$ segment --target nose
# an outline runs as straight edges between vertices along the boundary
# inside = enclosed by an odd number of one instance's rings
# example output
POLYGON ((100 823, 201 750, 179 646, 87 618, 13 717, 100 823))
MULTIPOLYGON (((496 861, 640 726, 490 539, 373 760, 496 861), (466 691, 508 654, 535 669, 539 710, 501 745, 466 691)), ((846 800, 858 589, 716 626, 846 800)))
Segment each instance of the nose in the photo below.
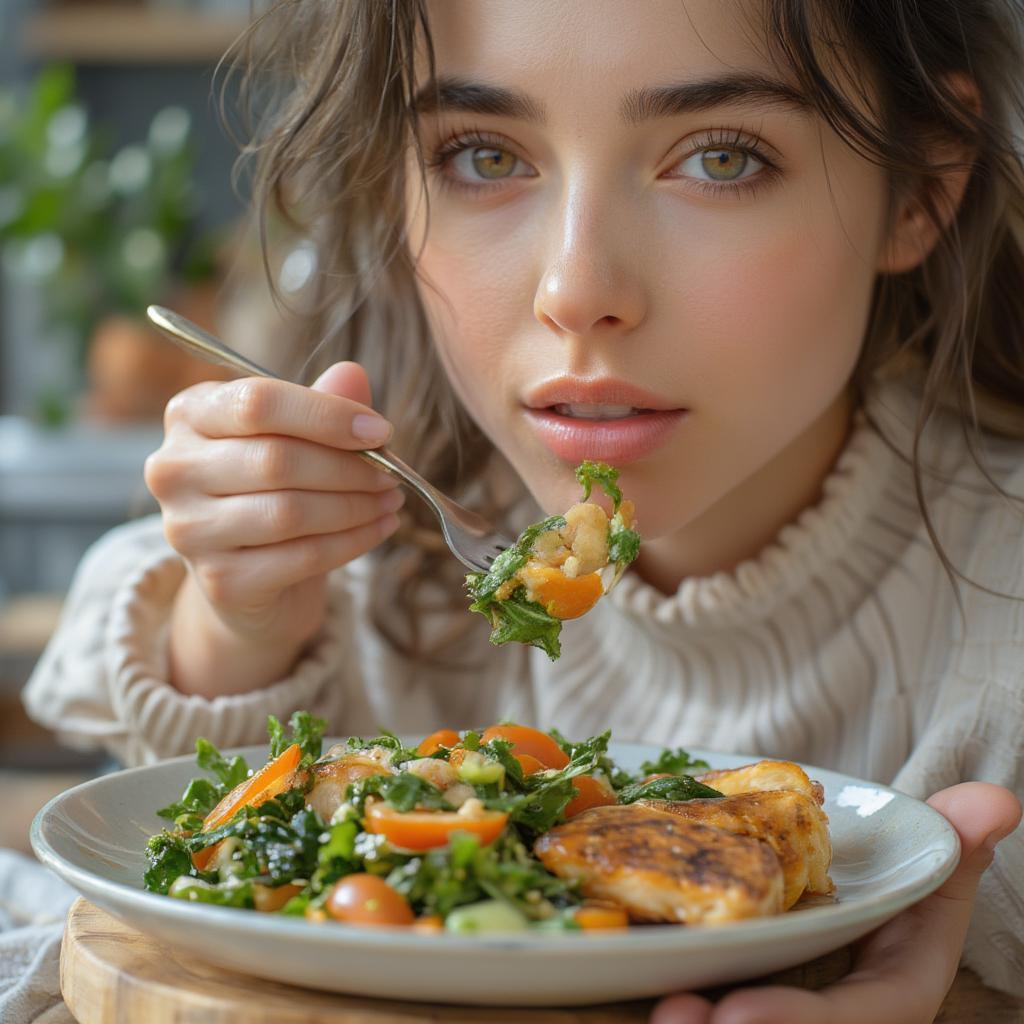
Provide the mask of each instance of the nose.
POLYGON ((585 203, 578 198, 567 203, 556 229, 552 257, 543 270, 535 296, 534 313, 538 321, 559 335, 589 338, 607 334, 624 335, 635 329, 646 318, 648 301, 642 278, 642 270, 632 242, 633 234, 607 216, 609 203, 585 203))

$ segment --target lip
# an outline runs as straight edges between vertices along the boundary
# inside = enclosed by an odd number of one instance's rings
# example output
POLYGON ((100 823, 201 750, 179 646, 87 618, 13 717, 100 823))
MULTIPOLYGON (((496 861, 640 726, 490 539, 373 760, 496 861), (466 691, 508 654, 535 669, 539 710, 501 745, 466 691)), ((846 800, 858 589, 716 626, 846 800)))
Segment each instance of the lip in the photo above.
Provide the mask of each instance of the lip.
POLYGON ((588 381, 564 377, 546 382, 531 391, 525 402, 525 416, 544 445, 558 458, 575 465, 586 459, 620 465, 638 460, 650 454, 666 442, 687 414, 688 410, 674 405, 668 399, 620 380, 609 378, 588 381), (628 417, 604 420, 586 420, 560 415, 552 406, 574 403, 608 405, 626 405, 643 411, 628 417))
POLYGON ((567 377, 559 377, 542 383, 527 394, 523 404, 530 410, 542 410, 558 404, 573 404, 626 405, 638 409, 658 411, 681 411, 680 407, 669 399, 616 378, 602 378, 591 380, 567 377))
POLYGON ((549 409, 526 409, 525 414, 543 444, 558 458, 575 465, 586 459, 620 465, 641 459, 665 443, 687 414, 687 410, 651 411, 619 419, 586 421, 563 416, 549 409))

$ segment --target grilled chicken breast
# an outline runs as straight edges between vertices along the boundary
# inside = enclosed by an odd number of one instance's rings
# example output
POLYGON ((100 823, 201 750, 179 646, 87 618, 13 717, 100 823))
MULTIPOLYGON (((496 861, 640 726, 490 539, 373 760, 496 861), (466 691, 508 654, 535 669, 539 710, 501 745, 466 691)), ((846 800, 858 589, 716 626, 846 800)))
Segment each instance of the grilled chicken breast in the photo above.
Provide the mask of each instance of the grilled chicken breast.
POLYGON ((756 763, 733 769, 715 770, 697 776, 698 780, 729 796, 741 793, 782 790, 802 793, 813 798, 819 806, 824 802, 824 791, 820 783, 810 779, 799 765, 788 761, 763 760, 756 763))
POLYGON ((617 902, 635 921, 716 924, 777 913, 783 909, 784 879, 779 860, 771 848, 760 840, 635 804, 595 807, 540 836, 534 851, 548 869, 562 878, 580 879, 584 895, 617 902))
POLYGON ((685 819, 763 841, 773 850, 781 867, 784 879, 783 909, 789 909, 805 892, 824 895, 832 892, 833 886, 828 874, 832 856, 827 817, 812 797, 803 792, 776 790, 760 792, 750 792, 717 798, 682 801, 637 801, 640 805, 685 819))

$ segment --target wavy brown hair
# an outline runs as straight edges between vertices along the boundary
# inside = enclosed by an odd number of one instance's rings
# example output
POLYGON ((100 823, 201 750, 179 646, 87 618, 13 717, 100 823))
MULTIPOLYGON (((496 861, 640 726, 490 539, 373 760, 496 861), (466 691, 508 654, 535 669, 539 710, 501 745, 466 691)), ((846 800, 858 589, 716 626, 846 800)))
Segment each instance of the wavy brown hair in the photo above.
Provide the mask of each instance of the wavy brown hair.
MULTIPOLYGON (((820 116, 854 148, 888 173, 893 214, 908 195, 939 225, 943 225, 943 178, 952 168, 970 166, 970 178, 959 209, 926 259, 911 272, 879 276, 854 384, 862 392, 883 369, 914 364, 923 374, 922 400, 911 459, 925 523, 952 581, 959 575, 935 535, 924 499, 919 439, 940 404, 955 408, 973 457, 984 470, 979 443, 984 429, 1024 438, 1024 169, 1016 131, 1024 122, 1023 0, 763 0, 759 27, 778 66, 792 77, 820 116), (936 152, 969 154, 958 161, 936 159, 936 152)), ((318 270, 294 312, 303 364, 294 371, 309 376, 339 358, 360 361, 374 380, 376 405, 396 424, 395 448, 439 487, 456 495, 475 489, 473 504, 499 519, 510 504, 482 488, 486 467, 499 456, 458 405, 436 356, 415 282, 415 255, 406 247, 404 203, 408 147, 414 147, 422 174, 415 103, 416 84, 434 78, 430 28, 423 0, 283 0, 262 16, 230 58, 243 69, 248 115, 243 156, 249 160, 255 206, 263 226, 277 218, 317 244, 318 270)), ((396 563, 377 577, 395 582, 378 593, 377 624, 405 652, 424 655, 419 614, 435 599, 444 605, 459 597, 459 585, 426 589, 452 572, 454 561, 442 551, 426 508, 412 502, 404 527, 380 554, 396 563)), ((436 654, 454 639, 446 635, 429 644, 436 654)))

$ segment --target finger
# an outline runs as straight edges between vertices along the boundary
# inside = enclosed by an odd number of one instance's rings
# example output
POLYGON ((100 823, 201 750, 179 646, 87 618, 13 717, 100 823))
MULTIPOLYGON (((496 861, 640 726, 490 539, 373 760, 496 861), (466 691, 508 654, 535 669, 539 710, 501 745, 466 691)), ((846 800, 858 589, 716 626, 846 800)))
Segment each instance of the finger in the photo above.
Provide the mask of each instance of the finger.
POLYGON ((281 490, 300 490, 330 492, 361 492, 372 493, 394 489, 400 485, 399 480, 369 464, 357 454, 298 439, 268 435, 251 438, 228 438, 205 441, 199 452, 180 463, 178 482, 213 496, 222 496, 281 490))
POLYGON ((712 1005, 709 1001, 691 993, 684 993, 667 997, 657 1004, 650 1018, 650 1024, 705 1024, 711 1020, 712 1005))
POLYGON ((985 783, 964 783, 938 793, 928 801, 951 821, 961 838, 962 854, 958 869, 938 891, 883 926, 866 941, 854 971, 840 982, 818 993, 780 987, 750 988, 730 994, 716 1006, 712 1021, 716 1024, 813 1024, 857 1024, 868 1019, 874 1024, 903 1024, 907 1021, 932 1021, 956 972, 979 878, 989 863, 995 843, 1015 829, 1021 818, 1020 802, 1008 790, 985 783))
POLYGON ((200 510, 195 517, 165 515, 165 535, 172 546, 186 556, 222 549, 227 550, 266 546, 304 537, 342 532, 371 522, 386 514, 396 512, 404 502, 404 493, 397 488, 376 494, 352 493, 326 493, 307 491, 275 491, 223 497, 197 503, 200 510))
POLYGON ((961 856, 957 870, 935 894, 944 898, 963 901, 973 899, 981 875, 991 862, 996 844, 1014 830, 1021 821, 1022 812, 1021 803, 1015 795, 1005 788, 984 782, 967 782, 945 789, 931 797, 927 802, 947 818, 957 831, 961 844, 961 856))
POLYGON ((372 397, 369 379, 365 370, 356 362, 344 361, 334 364, 322 373, 310 387, 315 390, 348 398, 365 406, 372 406, 372 397))
POLYGON ((208 437, 249 437, 257 435, 276 434, 300 438, 339 449, 358 450, 383 444, 391 435, 391 425, 370 407, 346 397, 332 394, 284 381, 261 378, 243 378, 206 387, 190 388, 171 398, 165 413, 165 424, 168 434, 183 420, 194 430, 208 437))
POLYGON ((197 578, 208 599, 215 605, 241 607, 258 604, 265 594, 277 595, 286 587, 326 573, 347 563, 374 548, 398 529, 399 519, 393 512, 374 521, 339 533, 305 537, 263 547, 223 553, 215 558, 205 559, 196 566, 197 578))

